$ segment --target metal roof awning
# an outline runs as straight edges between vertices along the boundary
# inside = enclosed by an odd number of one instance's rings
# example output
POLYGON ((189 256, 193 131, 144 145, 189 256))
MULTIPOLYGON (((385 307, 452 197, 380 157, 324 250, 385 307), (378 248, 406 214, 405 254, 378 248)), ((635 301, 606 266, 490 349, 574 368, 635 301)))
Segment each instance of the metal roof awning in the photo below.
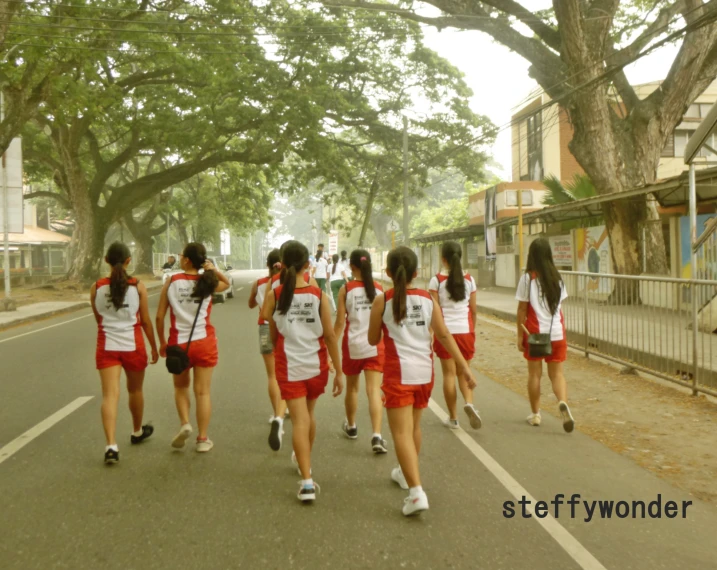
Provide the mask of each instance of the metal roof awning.
MULTIPOLYGON (((623 200, 634 200, 641 199, 648 194, 652 194, 660 205, 665 208, 686 205, 689 201, 689 173, 686 171, 678 176, 640 188, 627 191, 608 194, 548 207, 523 215, 523 223, 551 223, 578 220, 603 215, 602 205, 608 202, 623 200)), ((696 175, 697 189, 697 204, 717 202, 717 167, 697 171, 696 175)), ((497 221, 488 227, 510 226, 518 224, 518 216, 497 221)))
POLYGON ((449 240, 464 239, 484 234, 484 229, 483 225, 470 225, 460 228, 452 229, 414 237, 410 238, 414 241, 421 244, 449 240))

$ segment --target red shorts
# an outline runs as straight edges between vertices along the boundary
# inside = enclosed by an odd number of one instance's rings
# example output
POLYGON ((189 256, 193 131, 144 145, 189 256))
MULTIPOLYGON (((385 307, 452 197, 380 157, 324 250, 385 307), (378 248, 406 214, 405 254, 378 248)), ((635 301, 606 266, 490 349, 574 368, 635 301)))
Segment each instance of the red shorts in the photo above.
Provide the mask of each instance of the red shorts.
POLYGON ((533 361, 558 362, 564 362, 567 358, 567 341, 564 333, 563 339, 558 341, 552 341, 552 355, 545 357, 529 357, 529 351, 527 337, 524 333, 523 337, 524 357, 526 360, 533 361))
POLYGON ((125 371, 136 372, 144 371, 148 365, 148 358, 144 343, 142 343, 135 351, 108 351, 98 346, 96 350, 96 368, 99 370, 116 366, 121 366, 125 371))
MULTIPOLYGON (((195 367, 212 368, 216 366, 218 362, 218 355, 217 340, 215 336, 208 336, 203 339, 191 341, 188 354, 190 363, 190 367, 195 367)), ((182 348, 186 350, 186 343, 178 345, 182 348)))
POLYGON ((422 409, 427 408, 434 385, 434 380, 427 384, 411 385, 392 382, 388 383, 384 382, 382 386, 384 405, 387 408, 398 408, 410 406, 416 409, 422 409))
POLYGON ((290 400, 304 397, 308 400, 314 400, 324 393, 329 380, 329 375, 328 370, 315 377, 307 380, 299 381, 278 380, 281 396, 283 400, 290 400))
POLYGON ((358 360, 350 359, 345 352, 342 359, 342 370, 345 376, 352 376, 359 375, 363 371, 373 370, 382 373, 384 366, 384 357, 381 353, 377 356, 358 360))
MULTIPOLYGON (((472 360, 475 354, 475 344, 476 340, 475 333, 467 333, 463 334, 454 334, 452 335, 457 344, 460 351, 465 360, 468 361, 472 360)), ((451 356, 438 339, 436 338, 434 342, 434 351, 437 357, 443 360, 451 359, 451 356)))

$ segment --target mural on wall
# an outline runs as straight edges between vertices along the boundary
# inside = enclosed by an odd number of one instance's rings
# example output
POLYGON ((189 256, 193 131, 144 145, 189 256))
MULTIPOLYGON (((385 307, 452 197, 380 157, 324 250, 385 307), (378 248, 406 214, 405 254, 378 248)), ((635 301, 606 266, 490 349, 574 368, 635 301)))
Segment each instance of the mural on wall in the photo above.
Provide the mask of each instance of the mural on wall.
POLYGON ((575 239, 577 258, 577 271, 597 274, 587 280, 587 290, 591 292, 611 293, 609 280, 598 278, 598 274, 607 274, 610 270, 610 250, 607 230, 605 226, 598 226, 589 228, 579 228, 575 230, 575 239))
POLYGON ((572 270, 573 262, 573 245, 571 236, 554 236, 549 238, 554 262, 556 266, 568 267, 572 270))
MULTIPOLYGON (((681 262, 680 277, 687 279, 692 278, 691 257, 691 241, 689 215, 680 217, 680 256, 681 262)), ((699 265, 698 270, 700 279, 716 279, 717 273, 713 263, 706 264, 704 259, 717 259, 714 251, 698 256, 699 265)), ((703 214, 697 216, 697 237, 699 238, 706 228, 707 224, 716 215, 712 214, 703 214)), ((714 249, 714 240, 708 238, 703 247, 706 249, 714 249)))

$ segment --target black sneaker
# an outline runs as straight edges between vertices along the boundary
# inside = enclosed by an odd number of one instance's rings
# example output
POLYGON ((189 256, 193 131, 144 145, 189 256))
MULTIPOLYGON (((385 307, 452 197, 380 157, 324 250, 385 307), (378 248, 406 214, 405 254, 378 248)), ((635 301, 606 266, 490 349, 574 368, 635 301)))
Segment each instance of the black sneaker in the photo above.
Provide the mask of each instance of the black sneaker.
POLYGON ((131 435, 131 444, 138 444, 142 442, 148 438, 152 435, 154 431, 154 427, 148 424, 142 426, 142 434, 139 436, 131 435))
POLYGON ((349 427, 348 423, 345 419, 342 429, 349 439, 355 440, 358 436, 358 431, 357 427, 352 427, 354 428, 349 427))
POLYGON ((109 448, 105 453, 104 460, 105 464, 111 464, 119 462, 119 451, 109 448))
POLYGON ((282 423, 280 419, 274 418, 271 425, 271 429, 270 434, 268 440, 270 446, 273 451, 277 451, 281 450, 283 429, 282 423))
POLYGON ((383 454, 387 453, 387 447, 386 449, 387 441, 375 435, 372 439, 371 443, 374 454, 383 454))

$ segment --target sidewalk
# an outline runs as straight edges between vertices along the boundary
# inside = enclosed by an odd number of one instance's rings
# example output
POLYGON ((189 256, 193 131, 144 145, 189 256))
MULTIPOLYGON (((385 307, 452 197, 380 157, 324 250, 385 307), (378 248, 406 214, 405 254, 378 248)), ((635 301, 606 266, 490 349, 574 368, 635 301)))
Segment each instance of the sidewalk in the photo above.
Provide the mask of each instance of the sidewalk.
MULTIPOLYGON (((64 314, 76 311, 90 307, 90 301, 52 301, 48 302, 40 302, 18 307, 16 311, 5 312, 0 310, 0 331, 17 326, 26 324, 64 314)), ((161 280, 144 282, 149 292, 150 291, 158 290, 162 285, 161 280)))

